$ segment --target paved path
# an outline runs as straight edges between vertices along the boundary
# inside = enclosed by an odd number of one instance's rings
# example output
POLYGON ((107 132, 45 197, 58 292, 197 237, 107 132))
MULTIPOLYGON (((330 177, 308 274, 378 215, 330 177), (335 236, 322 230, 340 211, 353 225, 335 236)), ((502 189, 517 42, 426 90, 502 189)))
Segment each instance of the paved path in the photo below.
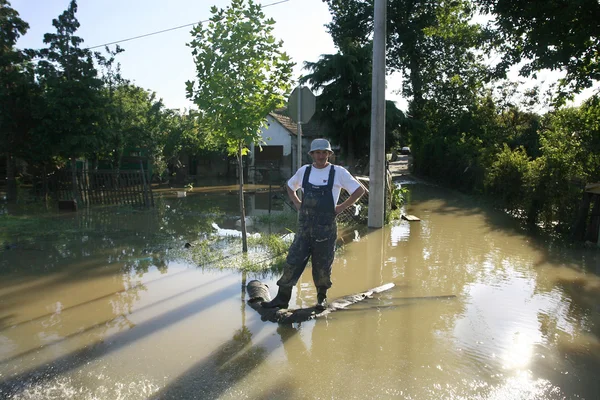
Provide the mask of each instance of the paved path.
POLYGON ((409 166, 409 162, 411 161, 411 157, 407 155, 399 155, 397 161, 389 162, 388 167, 392 176, 392 179, 397 179, 405 175, 410 175, 409 166))

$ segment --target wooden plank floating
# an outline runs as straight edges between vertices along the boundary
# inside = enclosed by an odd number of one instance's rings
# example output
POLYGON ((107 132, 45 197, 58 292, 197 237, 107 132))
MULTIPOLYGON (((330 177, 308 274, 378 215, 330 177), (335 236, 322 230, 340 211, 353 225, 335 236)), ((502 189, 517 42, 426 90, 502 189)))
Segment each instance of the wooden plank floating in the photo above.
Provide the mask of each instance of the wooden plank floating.
POLYGON ((401 218, 408 221, 420 221, 420 218, 417 217, 413 215, 402 215, 402 217, 401 218))
POLYGON ((288 309, 266 308, 261 306, 262 301, 271 301, 269 290, 267 285, 257 280, 252 280, 247 285, 247 292, 249 297, 248 304, 261 315, 261 320, 284 324, 303 322, 325 316, 335 311, 344 309, 351 305, 372 297, 375 294, 383 292, 393 288, 395 285, 391 282, 378 287, 373 288, 363 292, 346 296, 332 301, 326 310, 320 312, 313 307, 298 309, 288 309))

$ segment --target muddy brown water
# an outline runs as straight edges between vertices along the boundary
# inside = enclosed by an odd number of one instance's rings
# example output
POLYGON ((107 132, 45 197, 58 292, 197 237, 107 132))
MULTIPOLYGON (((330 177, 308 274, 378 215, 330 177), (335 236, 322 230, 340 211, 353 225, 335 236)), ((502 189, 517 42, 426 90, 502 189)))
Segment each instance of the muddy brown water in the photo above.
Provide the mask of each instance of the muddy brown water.
MULTIPOLYGON (((510 218, 475 203, 471 199, 428 184, 404 182, 411 192, 403 212, 420 217, 420 222, 397 221, 381 230, 351 232, 334 265, 332 299, 393 281, 396 288, 323 319, 287 326, 264 322, 244 301, 243 283, 257 278, 271 285, 273 295, 277 276, 198 267, 180 259, 174 250, 208 232, 213 221, 233 230, 230 218, 236 213, 237 197, 193 192, 183 199, 163 192, 153 210, 105 208, 58 215, 5 245, 0 255, 0 398, 21 399, 366 399, 600 399, 600 255, 597 249, 568 249, 521 230, 510 218)), ((317 298, 308 269, 294 290, 291 304, 295 307, 311 307, 317 298)), ((265 198, 251 200, 250 214, 264 212, 265 198)))

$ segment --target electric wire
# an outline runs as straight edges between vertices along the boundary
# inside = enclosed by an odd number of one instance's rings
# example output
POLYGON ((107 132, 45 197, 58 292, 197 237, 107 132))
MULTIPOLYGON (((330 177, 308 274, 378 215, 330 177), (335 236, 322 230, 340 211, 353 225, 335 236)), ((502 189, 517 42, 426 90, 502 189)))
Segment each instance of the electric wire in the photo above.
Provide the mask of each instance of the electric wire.
MULTIPOLYGON (((137 36, 97 45, 86 48, 88 50, 99 48, 134 40, 147 37, 164 33, 172 31, 199 24, 202 24, 209 21, 210 19, 200 21, 186 24, 162 30, 140 35, 137 36)), ((282 4, 291 0, 282 0, 276 2, 261 6, 262 9, 272 6, 282 4)))

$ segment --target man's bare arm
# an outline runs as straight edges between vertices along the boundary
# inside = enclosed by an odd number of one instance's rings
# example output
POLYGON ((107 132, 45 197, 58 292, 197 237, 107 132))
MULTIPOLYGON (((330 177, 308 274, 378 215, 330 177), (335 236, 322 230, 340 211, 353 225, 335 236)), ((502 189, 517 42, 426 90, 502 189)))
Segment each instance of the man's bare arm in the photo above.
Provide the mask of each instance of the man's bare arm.
POLYGON ((297 210, 301 210, 300 209, 302 203, 298 196, 297 197, 297 193, 288 186, 286 182, 286 187, 289 199, 292 201, 297 210))

